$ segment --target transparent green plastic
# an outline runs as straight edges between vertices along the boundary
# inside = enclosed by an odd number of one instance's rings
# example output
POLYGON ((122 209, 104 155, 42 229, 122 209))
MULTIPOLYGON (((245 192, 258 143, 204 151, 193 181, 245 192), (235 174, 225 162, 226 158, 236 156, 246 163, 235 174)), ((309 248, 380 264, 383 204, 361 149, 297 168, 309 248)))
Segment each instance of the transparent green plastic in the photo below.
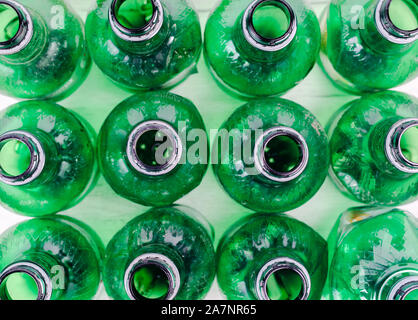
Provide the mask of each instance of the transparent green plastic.
POLYGON ((107 118, 100 131, 98 147, 99 160, 103 175, 113 190, 121 196, 137 203, 148 206, 161 206, 170 205, 198 186, 201 182, 207 169, 208 139, 203 121, 196 107, 188 100, 172 93, 162 92, 155 92, 132 96, 117 106, 107 118), (142 126, 147 126, 156 121, 158 125, 144 130, 132 147, 128 146, 133 133, 142 126), (163 152, 164 164, 158 161, 158 152, 163 152), (173 136, 170 141, 164 131, 168 129, 173 136), (194 149, 193 146, 200 141, 202 148, 194 149), (177 146, 167 143, 176 138, 177 146), (142 170, 137 168, 136 163, 140 163, 142 170), (197 136, 192 135, 197 132, 197 136))
POLYGON ((45 99, 62 100, 74 92, 83 82, 87 76, 91 65, 91 61, 84 38, 84 27, 80 18, 61 0, 52 0, 38 1, 20 0, 16 1, 5 0, 0 3, 0 93, 11 96, 26 99, 45 99))
POLYGON ((132 220, 116 234, 110 242, 106 250, 104 274, 104 283, 109 296, 117 300, 130 300, 128 292, 131 287, 135 294, 131 299, 144 300, 159 299, 194 300, 203 298, 211 287, 215 274, 215 255, 213 245, 213 230, 207 222, 201 218, 199 214, 190 208, 182 206, 171 206, 173 207, 154 208, 132 220), (170 260, 172 264, 171 272, 175 269, 178 273, 175 279, 176 283, 169 291, 168 284, 168 278, 174 278, 175 272, 171 273, 163 272, 161 262, 150 261, 141 264, 133 265, 133 276, 130 282, 126 275, 129 267, 136 258, 145 255, 161 255, 166 261, 170 260))
POLYGON ((101 277, 101 266, 104 253, 104 248, 98 236, 90 228, 79 221, 65 216, 56 216, 52 217, 32 219, 12 227, 3 233, 0 237, 0 300, 85 300, 93 298, 97 291, 101 277))
POLYGON ((328 298, 342 300, 398 300, 407 299, 414 300, 418 292, 418 221, 414 216, 407 212, 397 209, 387 209, 371 207, 350 208, 340 216, 328 238, 329 252, 329 273, 326 291, 328 298))
POLYGON ((215 79, 226 92, 245 98, 280 95, 292 88, 305 78, 313 67, 318 56, 320 45, 320 31, 319 24, 314 12, 307 8, 304 2, 292 0, 282 1, 258 0, 222 0, 210 17, 206 25, 204 51, 206 61, 215 79))
POLYGON ((25 101, 11 106, 0 113, 0 201, 7 208, 20 214, 34 217, 52 214, 68 209, 80 202, 96 184, 98 173, 95 155, 95 133, 86 121, 74 113, 54 103, 39 101, 25 101))
POLYGON ((171 88, 179 83, 192 73, 196 72, 196 66, 201 53, 202 41, 201 30, 198 15, 192 8, 187 0, 106 0, 97 2, 97 7, 89 15, 86 22, 86 34, 91 55, 98 66, 105 74, 117 84, 126 89, 137 91, 146 91, 150 89, 171 88))
POLYGON ((328 131, 330 139, 331 163, 330 174, 339 189, 352 199, 368 204, 393 206, 414 201, 418 195, 418 141, 417 137, 418 127, 418 101, 414 97, 401 93, 388 91, 371 95, 352 101, 341 108, 330 122, 328 131), (397 128, 401 131, 397 135, 393 128, 397 128), (396 124, 404 122, 401 126, 396 124))
POLYGON ((393 88, 413 79, 418 75, 418 6, 415 0, 333 0, 324 13, 321 21, 322 37, 322 43, 320 57, 320 64, 329 77, 340 87, 349 91, 357 93, 378 91, 393 88))
POLYGON ((305 203, 316 193, 323 183, 327 174, 328 152, 327 138, 323 128, 314 115, 301 106, 288 100, 275 98, 267 98, 250 102, 235 111, 221 127, 214 143, 212 152, 213 170, 223 188, 237 202, 255 211, 270 212, 284 212, 298 207, 305 203), (263 137, 272 130, 279 131, 269 140, 263 137), (261 139, 270 142, 257 149, 257 142, 261 139), (261 159, 258 166, 257 159, 261 159))
POLYGON ((326 279, 327 267, 327 245, 325 240, 310 227, 299 221, 282 214, 268 214, 258 213, 242 219, 233 225, 223 236, 218 246, 217 253, 217 262, 218 266, 217 279, 221 289, 228 299, 235 300, 262 300, 256 288, 263 285, 259 279, 262 270, 264 266, 275 260, 284 261, 273 266, 272 272, 264 285, 267 295, 264 299, 277 300, 293 300, 304 299, 315 300, 320 299, 322 290, 326 279), (292 268, 291 260, 295 264, 301 264, 300 268, 305 269, 308 284, 302 287, 301 277, 292 268))

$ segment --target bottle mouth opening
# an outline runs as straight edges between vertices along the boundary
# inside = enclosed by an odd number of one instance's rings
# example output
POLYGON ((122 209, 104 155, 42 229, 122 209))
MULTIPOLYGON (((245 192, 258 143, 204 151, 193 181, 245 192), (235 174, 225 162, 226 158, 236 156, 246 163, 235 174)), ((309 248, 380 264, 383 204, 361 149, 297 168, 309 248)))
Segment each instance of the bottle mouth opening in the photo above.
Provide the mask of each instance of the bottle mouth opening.
POLYGON ((0 181, 7 184, 17 186, 27 184, 35 180, 41 173, 45 164, 45 155, 41 144, 37 138, 27 132, 21 131, 11 131, 0 136, 0 181))
POLYGON ((162 26, 163 20, 163 8, 159 0, 113 0, 109 10, 109 19, 111 27, 117 36, 127 41, 134 41, 139 42, 148 40, 154 37, 158 33, 162 26))
POLYGON ((417 281, 416 285, 410 288, 406 291, 405 291, 403 295, 402 300, 410 300, 414 301, 418 300, 418 283, 417 281))
POLYGON ((394 284, 390 291, 388 297, 387 295, 387 300, 418 300, 418 276, 408 276, 403 278, 394 284))
POLYGON ((257 0, 250 4, 250 5, 245 12, 242 20, 244 35, 247 41, 254 47, 264 51, 278 51, 290 44, 296 34, 297 28, 296 17, 292 8, 286 1, 278 0, 257 0))
POLYGON ((277 258, 267 263, 260 271, 257 278, 257 295, 260 300, 307 300, 309 296, 311 286, 309 273, 304 266, 295 260, 288 258, 277 258))
POLYGON ((146 175, 151 175, 155 176, 167 174, 176 168, 181 159, 182 153, 182 145, 180 137, 174 128, 170 125, 161 121, 147 121, 139 125, 132 131, 128 140, 127 149, 128 160, 137 171, 146 175))
POLYGON ((28 44, 32 37, 33 31, 33 24, 29 12, 20 4, 12 0, 0 0, 0 55, 8 55, 16 53, 23 49, 28 44))
POLYGON ((4 270, 0 275, 0 300, 46 300, 50 299, 52 288, 49 278, 43 269, 37 265, 29 262, 20 262, 11 265, 4 270))
POLYGON ((307 165, 309 157, 309 150, 305 139, 296 131, 290 128, 284 127, 276 127, 270 129, 257 139, 254 150, 255 165, 259 173, 271 180, 278 182, 286 182, 295 179, 303 173, 307 165))
POLYGON ((404 119, 394 124, 388 134, 386 141, 386 145, 385 149, 388 160, 399 170, 406 173, 418 173, 418 119, 404 119))
POLYGON ((0 45, 3 45, 13 41, 17 34, 21 26, 22 21, 22 17, 19 11, 11 5, 0 2, 0 45))
POLYGON ((381 0, 377 5, 375 14, 376 18, 376 22, 379 32, 388 40, 394 43, 401 44, 406 44, 414 42, 418 39, 418 5, 416 1, 412 0, 381 0))
POLYGON ((180 285, 180 274, 174 262, 167 257, 159 254, 145 254, 138 257, 131 263, 126 272, 125 277, 125 288, 128 295, 131 300, 171 300, 177 295, 180 285))

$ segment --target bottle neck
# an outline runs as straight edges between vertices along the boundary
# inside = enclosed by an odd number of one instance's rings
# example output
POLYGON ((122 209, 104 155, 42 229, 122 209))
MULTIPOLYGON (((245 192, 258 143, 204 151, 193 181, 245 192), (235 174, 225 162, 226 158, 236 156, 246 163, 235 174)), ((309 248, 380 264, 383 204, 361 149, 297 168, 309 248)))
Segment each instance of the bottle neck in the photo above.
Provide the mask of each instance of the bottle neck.
POLYGON ((403 266, 394 268, 395 270, 392 268, 385 273, 377 283, 377 294, 375 298, 378 300, 416 300, 418 297, 418 265, 407 265, 403 266))
POLYGON ((291 46, 296 35, 297 29, 297 20, 294 12, 291 6, 288 2, 280 0, 254 0, 247 8, 237 21, 235 28, 235 42, 238 49, 249 59, 263 61, 274 61, 280 59, 288 50, 291 46))
POLYGON ((133 259, 126 269, 124 279, 125 290, 128 296, 132 300, 173 300, 177 295, 181 286, 181 280, 184 266, 181 258, 177 253, 170 249, 159 245, 151 245, 142 249, 140 254, 133 259))
POLYGON ((365 28, 360 31, 363 38, 369 46, 379 52, 385 53, 400 52, 407 50, 413 45, 418 38, 418 8, 417 3, 412 0, 372 0, 367 4, 365 17, 366 21, 365 28))
POLYGON ((110 27, 114 35, 116 42, 125 50, 138 54, 150 52, 156 48, 165 40, 169 33, 169 18, 166 14, 162 4, 160 0, 143 0, 143 5, 138 5, 137 1, 129 0, 113 0, 109 9, 109 21, 110 27))
POLYGON ((55 300, 59 298, 66 284, 54 281, 54 277, 58 277, 65 280, 65 269, 60 265, 56 261, 50 254, 38 253, 28 254, 23 256, 15 262, 3 269, 0 274, 0 300, 55 300), (56 274, 60 272, 64 274, 56 274))
POLYGON ((22 186, 30 184, 38 184, 44 182, 55 174, 54 160, 57 153, 56 147, 44 133, 40 132, 31 133, 23 130, 10 131, 0 135, 0 182, 13 186, 22 186), (48 170, 44 169, 48 166, 48 170))
POLYGON ((259 300, 307 300, 310 294, 311 288, 311 279, 308 271, 301 263, 294 259, 289 257, 277 257, 277 258, 270 260, 261 267, 256 275, 255 279, 252 279, 253 284, 252 289, 254 296, 259 300))
POLYGON ((254 158, 255 166, 262 179, 275 183, 276 182, 282 183, 291 181, 297 179, 305 170, 309 160, 309 150, 306 141, 302 135, 293 129, 288 127, 282 127, 278 126, 269 129, 257 138, 254 149, 254 158))
POLYGON ((43 49, 45 45, 47 28, 42 18, 37 14, 32 12, 16 1, 10 0, 0 0, 0 34, 2 34, 0 41, 0 59, 13 63, 26 62, 36 57, 43 49))
POLYGON ((175 169, 179 164, 182 158, 183 150, 183 145, 180 137, 174 128, 166 122, 156 120, 144 122, 135 127, 129 136, 126 151, 128 159, 132 167, 138 172, 148 176, 159 176, 167 174, 175 169))
POLYGON ((394 117, 383 121, 377 124, 371 133, 369 144, 370 151, 377 167, 382 171, 389 174, 402 175, 418 174, 418 119, 412 118, 403 119, 398 117, 394 117))

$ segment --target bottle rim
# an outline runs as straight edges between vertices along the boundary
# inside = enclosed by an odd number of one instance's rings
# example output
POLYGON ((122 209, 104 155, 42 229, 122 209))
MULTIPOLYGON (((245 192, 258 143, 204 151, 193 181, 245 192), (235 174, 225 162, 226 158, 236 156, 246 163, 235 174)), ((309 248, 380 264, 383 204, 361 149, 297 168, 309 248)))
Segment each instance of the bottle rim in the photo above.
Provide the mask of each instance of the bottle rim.
POLYGON ((43 148, 41 143, 35 136, 28 132, 24 131, 10 131, 0 135, 0 149, 10 140, 16 140, 25 144, 31 154, 30 163, 26 171, 19 175, 15 176, 8 175, 0 166, 0 182, 13 186, 19 186, 28 184, 32 182, 40 176, 45 166, 46 156, 43 148))
POLYGON ((12 264, 5 268, 0 274, 0 300, 9 300, 5 280, 11 275, 17 273, 23 273, 28 275, 34 280, 36 284, 38 289, 38 293, 37 300, 50 300, 52 295, 52 282, 46 271, 39 265, 29 261, 21 261, 12 264))
POLYGON ((24 49, 28 45, 31 40, 33 36, 34 28, 32 19, 30 14, 26 8, 22 5, 16 1, 12 0, 0 0, 0 5, 3 4, 8 6, 12 8, 17 13, 19 20, 19 26, 18 30, 12 39, 0 43, 0 55, 9 55, 17 53, 24 49))
POLYGON ((297 19, 293 9, 289 3, 283 0, 255 0, 249 5, 244 13, 242 20, 242 31, 247 42, 252 46, 262 51, 273 52, 280 51, 289 45, 293 40, 297 32, 297 19), (289 20, 289 25, 287 30, 284 34, 277 38, 271 39, 267 39, 258 33, 253 23, 254 12, 261 6, 267 5, 269 4, 276 5, 283 9, 287 12, 289 20))
POLYGON ((404 30, 399 28, 395 25, 390 17, 389 10, 392 0, 379 0, 376 6, 375 13, 375 21, 377 28, 379 32, 384 38, 393 43, 403 45, 412 43, 418 40, 418 28, 411 30, 404 30))
POLYGON ((288 127, 277 126, 269 129, 256 140, 254 150, 254 160, 255 166, 258 172, 268 179, 277 182, 288 182, 295 179, 301 175, 307 167, 309 160, 309 149, 306 140, 300 133, 293 129, 288 127), (282 136, 288 137, 294 141, 298 145, 301 156, 298 165, 288 172, 279 172, 271 168, 265 156, 265 151, 268 144, 272 139, 282 136))
POLYGON ((176 130, 166 122, 158 120, 150 120, 152 121, 147 121, 140 124, 134 128, 129 137, 126 149, 126 153, 129 161, 133 168, 144 175, 153 176, 159 176, 167 174, 176 168, 182 158, 183 146, 181 139, 176 130), (173 147, 173 151, 169 159, 165 162, 156 166, 150 166, 146 164, 139 158, 138 154, 137 145, 139 140, 144 133, 150 132, 151 131, 155 131, 163 133, 168 139, 173 147))
POLYGON ((405 300, 410 293, 418 289, 418 270, 416 269, 417 265, 412 263, 401 263, 401 264, 393 266, 386 270, 385 272, 377 282, 376 285, 376 289, 374 299, 381 300, 405 300))
POLYGON ((303 264, 297 261, 288 257, 278 257, 268 262, 262 267, 258 273, 256 280, 256 290, 257 298, 261 300, 271 300, 268 294, 267 285, 269 278, 276 272, 282 270, 289 270, 293 271, 298 274, 298 275, 302 281, 302 288, 297 300, 307 300, 310 294, 311 288, 311 279, 309 273, 303 264))
POLYGON ((124 284, 125 290, 128 296, 132 300, 142 300, 147 299, 139 294, 136 290, 134 286, 134 278, 136 271, 143 267, 152 265, 157 267, 166 275, 169 285, 167 293, 162 299, 165 300, 173 300, 176 296, 180 289, 181 279, 179 270, 175 264, 171 259, 164 255, 156 253, 145 253, 135 258, 129 265, 125 272, 124 280, 124 284))
POLYGON ((131 29, 124 26, 120 23, 117 17, 117 12, 120 6, 125 0, 113 0, 110 6, 109 11, 109 22, 111 27, 113 31, 117 36, 123 40, 131 42, 143 42, 151 39, 157 35, 161 29, 163 24, 164 18, 164 10, 160 0, 150 0, 153 7, 153 14, 151 18, 143 27, 131 29))
POLYGON ((406 119, 403 119, 395 123, 391 128, 386 138, 385 145, 385 152, 386 156, 391 164, 397 169, 403 172, 408 173, 418 173, 418 164, 408 159, 404 154, 402 150, 401 144, 402 138, 405 132, 409 129, 413 127, 418 127, 418 118, 410 118, 406 119))

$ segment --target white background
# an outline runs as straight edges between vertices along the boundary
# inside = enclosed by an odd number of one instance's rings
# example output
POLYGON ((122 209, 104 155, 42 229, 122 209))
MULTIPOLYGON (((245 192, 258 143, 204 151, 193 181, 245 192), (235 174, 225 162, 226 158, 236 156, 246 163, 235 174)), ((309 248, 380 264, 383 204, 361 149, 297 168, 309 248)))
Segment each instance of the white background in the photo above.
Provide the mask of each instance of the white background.
MULTIPOLYGON (((134 204, 115 195, 101 177, 98 185, 88 197, 78 206, 63 213, 70 215, 88 224, 96 230, 106 244, 117 231, 133 218, 147 210, 147 208, 134 204)), ((235 109, 245 103, 228 96, 219 89, 211 77, 202 59, 198 67, 198 72, 172 91, 193 101, 200 111, 205 121, 207 129, 217 129, 235 109)), ((117 87, 102 75, 98 67, 94 66, 87 80, 77 92, 60 104, 77 112, 91 122, 94 128, 98 131, 105 118, 115 106, 130 95, 117 87)), ((229 198, 218 185, 210 168, 200 186, 178 202, 195 208, 205 215, 216 229, 216 243, 230 224, 251 211, 242 207, 229 198)), ((333 87, 317 65, 309 76, 297 87, 288 92, 284 97, 299 103, 314 113, 321 123, 325 126, 330 117, 340 106, 356 98, 333 87)), ((343 197, 328 178, 323 186, 313 199, 301 207, 292 211, 290 215, 303 221, 319 232, 323 237, 327 236, 338 215, 349 207, 362 205, 343 197)), ((202 30, 210 12, 217 0, 192 0, 201 17, 202 30)), ((0 208, 0 233, 13 224, 27 219, 0 208)), ((89 9, 94 5, 94 0, 66 0, 85 21, 89 9)), ((418 78, 416 80, 395 90, 415 95, 418 93, 418 78)), ((310 1, 318 16, 327 5, 327 1, 310 1)), ((0 109, 6 108, 18 100, 0 95, 0 109)), ((206 299, 222 299, 216 282, 206 299)), ((418 201, 402 207, 418 216, 418 201)), ((102 286, 98 294, 99 300, 107 297, 102 286)))

